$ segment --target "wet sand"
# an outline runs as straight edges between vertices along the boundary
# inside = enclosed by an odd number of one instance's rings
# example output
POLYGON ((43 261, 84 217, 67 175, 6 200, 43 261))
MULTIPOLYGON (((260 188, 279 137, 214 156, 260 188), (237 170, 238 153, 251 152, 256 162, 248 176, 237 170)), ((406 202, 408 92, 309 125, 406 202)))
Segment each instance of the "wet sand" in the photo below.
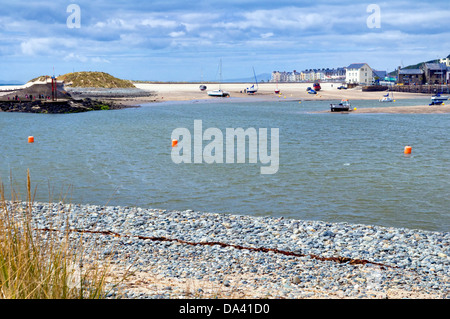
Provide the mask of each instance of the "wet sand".
POLYGON ((418 106, 399 106, 372 108, 356 108, 358 109, 351 112, 356 114, 360 113, 377 113, 400 114, 439 114, 450 113, 450 105, 432 105, 434 106, 426 105, 422 105, 418 106))

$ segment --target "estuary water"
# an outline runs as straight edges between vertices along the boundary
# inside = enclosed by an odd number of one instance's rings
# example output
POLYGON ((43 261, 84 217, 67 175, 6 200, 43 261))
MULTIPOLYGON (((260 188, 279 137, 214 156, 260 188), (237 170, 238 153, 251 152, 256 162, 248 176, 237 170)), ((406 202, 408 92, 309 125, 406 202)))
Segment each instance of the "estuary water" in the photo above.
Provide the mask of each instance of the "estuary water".
MULTIPOLYGON (((153 103, 130 109, 54 115, 44 114, 0 113, 0 176, 8 195, 12 185, 25 199, 26 171, 30 169, 32 188, 36 187, 36 201, 63 201, 67 203, 150 207, 171 210, 184 210, 264 216, 412 228, 436 231, 450 231, 450 114, 359 114, 319 113, 329 109, 329 104, 336 101, 246 101, 230 98, 204 101, 153 103), (267 128, 269 138, 271 128, 279 128, 279 168, 276 174, 261 174, 262 163, 173 163, 171 156, 171 136, 174 129, 187 128, 194 135, 194 120, 201 120, 203 131, 209 128, 217 128, 225 134, 227 128, 267 128), (412 155, 405 155, 403 151, 406 145, 412 146, 412 155), (27 136, 34 136, 35 143, 27 143, 27 136)), ((354 107, 382 107, 386 105, 377 101, 351 101, 354 107)), ((426 100, 402 100, 388 106, 421 105, 430 103, 426 100)), ((204 148, 210 141, 203 141, 204 148)))

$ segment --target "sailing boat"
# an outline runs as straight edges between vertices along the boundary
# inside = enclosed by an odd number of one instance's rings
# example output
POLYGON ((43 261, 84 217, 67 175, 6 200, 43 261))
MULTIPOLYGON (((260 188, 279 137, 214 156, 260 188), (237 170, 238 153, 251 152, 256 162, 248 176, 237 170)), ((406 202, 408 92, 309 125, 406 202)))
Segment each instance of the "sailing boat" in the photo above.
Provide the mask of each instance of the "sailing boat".
POLYGON ((221 89, 222 75, 222 62, 220 59, 219 72, 220 81, 219 84, 219 88, 218 90, 208 91, 208 95, 210 96, 219 97, 225 97, 230 96, 229 92, 224 91, 221 89))
POLYGON ((384 97, 379 100, 381 102, 392 102, 396 101, 394 99, 393 92, 392 92, 389 90, 388 94, 382 96, 384 97), (391 96, 392 93, 392 98, 391 96))
POLYGON ((277 80, 276 89, 275 92, 274 90, 275 94, 280 94, 280 89, 278 87, 278 76, 276 78, 277 80))
POLYGON ((254 84, 249 88, 246 89, 246 92, 249 94, 255 94, 258 90, 258 85, 256 76, 254 68, 253 67, 253 71, 255 79, 255 84, 254 84), (256 88, 255 86, 256 84, 256 88))
POLYGON ((394 102, 393 94, 392 92, 392 97, 389 95, 391 94, 389 91, 387 95, 383 95, 383 98, 382 98, 378 101, 383 102, 394 102))

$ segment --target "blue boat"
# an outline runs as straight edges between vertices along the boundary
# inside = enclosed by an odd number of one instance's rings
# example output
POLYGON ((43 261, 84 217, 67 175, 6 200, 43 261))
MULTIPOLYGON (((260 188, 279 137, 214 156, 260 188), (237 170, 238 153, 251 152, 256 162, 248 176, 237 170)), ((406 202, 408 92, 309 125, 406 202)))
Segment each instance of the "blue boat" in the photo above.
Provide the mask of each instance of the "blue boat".
POLYGON ((448 96, 443 96, 439 93, 437 93, 437 94, 431 97, 432 102, 431 102, 430 106, 433 105, 440 105, 444 104, 445 103, 443 102, 448 100, 448 96))
POLYGON ((307 90, 308 94, 317 94, 317 92, 313 89, 310 87, 308 87, 307 90))

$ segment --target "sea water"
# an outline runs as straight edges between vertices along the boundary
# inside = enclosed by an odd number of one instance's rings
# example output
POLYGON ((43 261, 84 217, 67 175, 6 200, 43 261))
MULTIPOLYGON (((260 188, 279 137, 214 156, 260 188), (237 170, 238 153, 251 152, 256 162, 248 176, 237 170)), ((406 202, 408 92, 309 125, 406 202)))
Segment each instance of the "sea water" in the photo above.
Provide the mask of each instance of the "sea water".
MULTIPOLYGON (((7 192, 12 187, 21 194, 26 195, 26 170, 30 170, 33 192, 36 188, 36 201, 62 201, 78 204, 137 206, 174 210, 192 210, 208 212, 252 215, 413 228, 437 231, 450 231, 450 114, 347 114, 326 112, 333 101, 247 101, 229 98, 204 101, 153 103, 138 108, 70 114, 42 114, 0 113, 0 176, 7 192), (195 120, 201 120, 204 129, 211 127, 224 131, 228 128, 279 128, 279 168, 276 174, 260 174, 260 163, 174 163, 171 158, 171 132, 177 128, 193 129, 195 120), (405 155, 403 151, 406 145, 412 146, 412 155, 405 155), (35 143, 27 143, 27 136, 34 136, 35 143)), ((376 101, 351 101, 355 107, 377 107, 427 104, 429 100, 401 100, 394 103, 380 103, 376 101)))

